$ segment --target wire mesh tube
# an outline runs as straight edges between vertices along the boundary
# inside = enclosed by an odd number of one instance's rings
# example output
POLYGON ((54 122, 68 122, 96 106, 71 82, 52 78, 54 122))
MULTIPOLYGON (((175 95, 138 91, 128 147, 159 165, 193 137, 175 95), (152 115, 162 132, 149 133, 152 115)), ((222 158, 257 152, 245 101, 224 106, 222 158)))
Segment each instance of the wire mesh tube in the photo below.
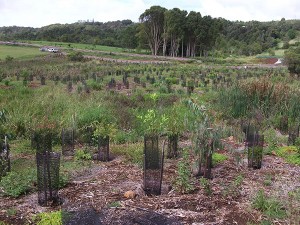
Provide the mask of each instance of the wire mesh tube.
POLYGON ((299 136, 299 125, 293 127, 291 127, 289 131, 288 141, 288 145, 295 145, 296 141, 296 140, 299 136))
POLYGON ((168 146, 167 157, 168 159, 172 158, 176 158, 178 155, 178 134, 172 134, 174 135, 169 135, 168 138, 168 146))
POLYGON ((36 157, 37 157, 37 173, 38 199, 38 203, 42 206, 47 206, 59 204, 60 201, 58 196, 59 184, 59 173, 60 159, 60 155, 59 153, 49 152, 48 151, 43 154, 38 153, 36 157))
POLYGON ((73 155, 74 153, 75 145, 74 147, 75 133, 74 129, 71 128, 67 129, 63 128, 62 131, 62 154, 65 155, 73 155))
POLYGON ((3 140, 0 141, 0 145, 1 149, 0 150, 0 179, 1 181, 1 177, 5 176, 7 172, 10 172, 10 151, 9 146, 6 135, 3 142, 3 140))
POLYGON ((60 199, 58 195, 59 185, 59 177, 60 157, 59 153, 52 152, 52 134, 36 134, 34 135, 34 139, 36 142, 37 149, 36 150, 37 175, 38 199, 38 203, 42 206, 48 206, 60 204, 60 199))
POLYGON ((97 159, 101 161, 109 161, 109 136, 104 136, 106 137, 100 136, 98 138, 98 148, 97 159))
POLYGON ((163 151, 160 150, 159 145, 159 138, 156 134, 152 136, 145 136, 144 139, 144 182, 143 180, 144 186, 144 190, 146 194, 151 195, 160 195, 161 193, 162 178, 163 170, 163 151))
POLYGON ((248 167, 255 169, 260 169, 262 164, 263 150, 264 140, 264 136, 257 133, 253 133, 255 134, 249 134, 247 135, 246 144, 248 155, 248 167))

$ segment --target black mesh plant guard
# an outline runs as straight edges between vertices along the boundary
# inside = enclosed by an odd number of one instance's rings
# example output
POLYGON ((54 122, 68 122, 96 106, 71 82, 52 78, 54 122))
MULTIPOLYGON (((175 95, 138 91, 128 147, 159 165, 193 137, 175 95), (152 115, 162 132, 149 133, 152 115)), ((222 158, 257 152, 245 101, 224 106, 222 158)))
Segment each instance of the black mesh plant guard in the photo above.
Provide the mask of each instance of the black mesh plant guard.
POLYGON ((169 135, 168 138, 168 143, 167 158, 176 158, 178 155, 178 134, 173 134, 175 135, 169 135))
POLYGON ((60 153, 51 152, 52 148, 52 138, 51 134, 41 135, 43 134, 34 134, 37 141, 36 161, 37 163, 37 177, 38 199, 38 203, 42 206, 48 206, 55 205, 60 203, 60 198, 58 197, 59 183, 59 175, 60 157, 60 153))
POLYGON ((159 145, 159 137, 155 135, 153 136, 145 136, 144 139, 144 190, 146 194, 151 195, 160 195, 161 193, 162 178, 163 168, 163 152, 160 150, 159 145))
POLYGON ((101 214, 94 209, 92 208, 86 208, 88 209, 84 209, 76 211, 68 211, 63 209, 62 212, 62 225, 100 225, 104 223, 101 223, 101 214))
POLYGON ((248 156, 248 167, 252 167, 254 169, 260 169, 262 164, 263 150, 264 140, 264 136, 257 133, 253 133, 255 134, 249 134, 247 135, 246 144, 248 156))
POLYGON ((210 179, 212 179, 212 172, 211 174, 212 166, 212 156, 214 145, 213 141, 212 141, 206 145, 200 154, 199 163, 199 170, 197 175, 202 176, 205 178, 210 179))
POLYGON ((299 137, 299 125, 293 127, 291 127, 289 131, 288 141, 288 145, 295 145, 296 139, 297 138, 299 137))
POLYGON ((1 177, 5 176, 7 172, 10 172, 10 159, 9 155, 10 153, 9 144, 8 144, 6 136, 5 137, 4 141, 1 140, 0 143, 0 148, 1 146, 0 153, 0 179, 1 181, 1 177))
POLYGON ((65 155, 73 155, 74 153, 75 146, 74 145, 75 137, 75 133, 74 129, 71 128, 67 129, 63 128, 62 131, 61 136, 62 134, 62 154, 65 155))
POLYGON ((94 146, 95 144, 95 142, 93 136, 94 132, 94 128, 92 127, 86 127, 84 130, 83 135, 82 133, 83 142, 89 145, 90 146, 94 146))
POLYGON ((288 132, 288 117, 286 116, 282 116, 280 119, 279 130, 280 128, 280 130, 283 134, 287 134, 288 132))
POLYGON ((101 161, 109 161, 109 136, 104 136, 106 137, 100 136, 98 138, 98 146, 97 159, 101 161))

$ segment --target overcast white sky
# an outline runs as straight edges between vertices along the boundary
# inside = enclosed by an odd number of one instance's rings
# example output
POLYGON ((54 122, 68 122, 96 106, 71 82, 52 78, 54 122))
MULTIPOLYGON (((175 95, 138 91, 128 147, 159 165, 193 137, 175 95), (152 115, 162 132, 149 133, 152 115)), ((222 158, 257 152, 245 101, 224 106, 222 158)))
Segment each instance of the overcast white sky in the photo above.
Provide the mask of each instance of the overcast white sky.
POLYGON ((300 19, 300 0, 159 0, 68 0, 0 0, 0 26, 24 26, 39 27, 56 23, 73 23, 79 20, 91 20, 103 22, 127 19, 137 22, 140 15, 147 9, 154 5, 159 5, 169 9, 177 7, 183 10, 200 12, 202 16, 209 15, 213 17, 222 17, 229 20, 236 21, 234 20, 249 21, 253 20, 264 21, 279 20, 284 17, 286 19, 300 19))

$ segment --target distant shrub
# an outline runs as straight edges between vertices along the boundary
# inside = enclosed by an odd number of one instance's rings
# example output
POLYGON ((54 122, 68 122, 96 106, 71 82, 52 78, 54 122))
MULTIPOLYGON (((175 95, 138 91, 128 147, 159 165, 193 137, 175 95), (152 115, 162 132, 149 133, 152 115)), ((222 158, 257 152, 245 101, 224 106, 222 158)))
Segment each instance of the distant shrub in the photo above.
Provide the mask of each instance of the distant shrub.
POLYGON ((81 52, 73 51, 75 52, 71 52, 68 56, 68 58, 72 61, 83 61, 84 59, 83 53, 81 52))

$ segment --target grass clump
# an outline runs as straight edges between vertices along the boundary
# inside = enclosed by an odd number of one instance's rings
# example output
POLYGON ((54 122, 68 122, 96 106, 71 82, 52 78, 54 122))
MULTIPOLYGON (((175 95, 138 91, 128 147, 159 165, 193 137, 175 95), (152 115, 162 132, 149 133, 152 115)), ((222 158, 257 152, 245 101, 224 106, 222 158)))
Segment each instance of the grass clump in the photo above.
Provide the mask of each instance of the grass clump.
POLYGON ((284 204, 275 198, 273 197, 267 197, 263 190, 259 190, 257 194, 254 198, 252 202, 253 207, 258 210, 262 212, 263 214, 272 219, 278 218, 279 219, 285 218, 286 216, 286 212, 284 206, 284 204))
POLYGON ((27 193, 31 190, 33 189, 33 185, 36 181, 36 170, 34 169, 23 170, 25 171, 14 172, 14 171, 10 172, 4 177, 1 180, 0 185, 0 189, 2 189, 4 195, 14 197, 18 197, 23 194, 27 193))
POLYGON ((125 156, 126 160, 127 160, 132 163, 137 164, 141 166, 142 165, 143 153, 143 143, 127 143, 129 144, 117 145, 112 145, 111 148, 112 153, 116 154, 117 155, 121 155, 125 156))
POLYGON ((74 158, 76 159, 74 160, 91 160, 92 158, 91 154, 84 149, 79 149, 77 150, 76 150, 74 158))
POLYGON ((284 146, 276 149, 276 154, 281 157, 285 159, 288 163, 300 166, 300 154, 297 147, 293 146, 284 146))
POLYGON ((62 214, 60 210, 58 211, 51 212, 47 212, 39 213, 34 219, 35 223, 38 225, 61 225, 62 223, 62 214))
POLYGON ((223 154, 217 153, 213 153, 212 158, 212 162, 213 166, 215 166, 227 160, 228 158, 229 157, 223 154))
POLYGON ((194 187, 191 183, 191 172, 189 160, 189 155, 188 150, 184 149, 182 153, 182 159, 178 164, 177 172, 177 176, 175 180, 175 189, 182 194, 189 193, 194 190, 194 187))

